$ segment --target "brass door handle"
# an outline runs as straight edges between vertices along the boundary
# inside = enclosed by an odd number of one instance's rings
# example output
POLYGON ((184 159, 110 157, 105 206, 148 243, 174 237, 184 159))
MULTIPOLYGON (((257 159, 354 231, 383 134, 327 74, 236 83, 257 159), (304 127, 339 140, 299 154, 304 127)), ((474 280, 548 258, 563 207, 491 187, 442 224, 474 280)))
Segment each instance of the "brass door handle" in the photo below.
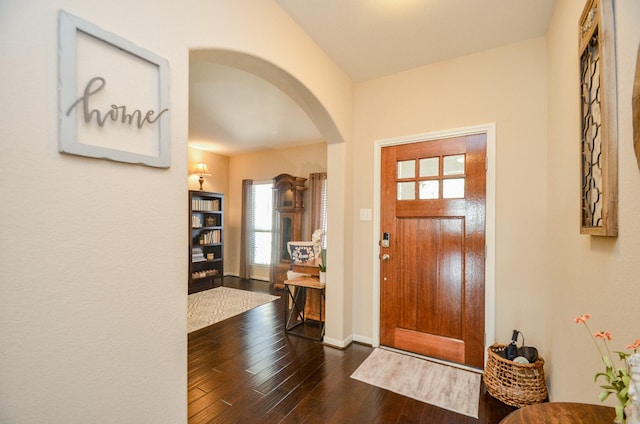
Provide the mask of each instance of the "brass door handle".
POLYGON ((389 261, 390 259, 390 255, 388 254, 382 254, 381 257, 382 260, 385 261, 389 261))

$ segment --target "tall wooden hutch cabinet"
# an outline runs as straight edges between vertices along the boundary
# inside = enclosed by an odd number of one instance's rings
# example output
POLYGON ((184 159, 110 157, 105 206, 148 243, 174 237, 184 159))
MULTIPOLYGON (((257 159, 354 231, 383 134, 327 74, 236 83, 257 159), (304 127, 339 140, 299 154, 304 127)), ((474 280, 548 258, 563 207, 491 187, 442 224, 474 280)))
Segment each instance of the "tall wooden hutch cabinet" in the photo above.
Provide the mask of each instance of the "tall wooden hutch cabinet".
POLYGON ((189 278, 188 291, 191 293, 223 285, 223 268, 224 260, 223 256, 224 238, 223 220, 224 208, 224 194, 193 190, 189 190, 189 278))
POLYGON ((307 178, 297 177, 287 174, 280 174, 273 179, 274 201, 274 207, 278 222, 276 241, 276 248, 278 252, 277 278, 275 283, 276 287, 283 287, 284 280, 286 279, 286 273, 290 266, 290 257, 287 248, 288 241, 302 241, 302 216, 304 212, 303 194, 306 189, 305 184, 307 178))

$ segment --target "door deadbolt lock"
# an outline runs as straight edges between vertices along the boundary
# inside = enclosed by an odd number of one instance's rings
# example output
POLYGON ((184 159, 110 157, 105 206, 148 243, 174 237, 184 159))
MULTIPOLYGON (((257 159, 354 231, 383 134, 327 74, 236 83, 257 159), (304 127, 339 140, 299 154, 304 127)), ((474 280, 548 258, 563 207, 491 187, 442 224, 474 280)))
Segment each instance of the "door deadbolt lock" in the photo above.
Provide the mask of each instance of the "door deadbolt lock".
POLYGON ((390 233, 388 232, 384 232, 383 235, 380 245, 387 248, 390 246, 390 233))

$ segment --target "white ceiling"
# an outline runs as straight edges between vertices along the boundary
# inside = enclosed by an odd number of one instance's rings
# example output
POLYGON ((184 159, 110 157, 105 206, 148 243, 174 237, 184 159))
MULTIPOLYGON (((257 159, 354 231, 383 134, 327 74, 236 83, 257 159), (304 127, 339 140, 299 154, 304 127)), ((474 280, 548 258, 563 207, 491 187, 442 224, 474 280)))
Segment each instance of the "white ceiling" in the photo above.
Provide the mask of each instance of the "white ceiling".
MULTIPOLYGON (((308 35, 326 52, 328 56, 356 82, 360 82, 464 55, 470 54, 544 35, 548 26, 556 0, 275 0, 308 35)), ((230 67, 199 60, 195 57, 190 63, 189 145, 229 156, 244 152, 317 142, 322 140, 318 130, 302 110, 286 95, 269 83, 246 72, 230 67)))
POLYGON ((318 142, 322 141, 320 134, 310 119, 294 101, 273 85, 250 73, 232 67, 201 60, 202 55, 193 55, 190 64, 189 139, 190 146, 228 156, 245 152, 263 150, 276 147, 292 146, 318 142))

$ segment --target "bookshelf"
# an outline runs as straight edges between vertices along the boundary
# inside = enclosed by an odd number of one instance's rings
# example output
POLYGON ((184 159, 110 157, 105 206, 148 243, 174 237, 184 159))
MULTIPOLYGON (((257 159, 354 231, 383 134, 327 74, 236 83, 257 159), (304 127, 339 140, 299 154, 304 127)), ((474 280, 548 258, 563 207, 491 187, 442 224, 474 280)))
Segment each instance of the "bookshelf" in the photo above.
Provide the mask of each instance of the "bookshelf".
POLYGON ((189 190, 189 279, 188 290, 189 294, 223 285, 223 267, 224 259, 223 255, 224 237, 223 222, 224 198, 223 194, 194 190, 189 190))

